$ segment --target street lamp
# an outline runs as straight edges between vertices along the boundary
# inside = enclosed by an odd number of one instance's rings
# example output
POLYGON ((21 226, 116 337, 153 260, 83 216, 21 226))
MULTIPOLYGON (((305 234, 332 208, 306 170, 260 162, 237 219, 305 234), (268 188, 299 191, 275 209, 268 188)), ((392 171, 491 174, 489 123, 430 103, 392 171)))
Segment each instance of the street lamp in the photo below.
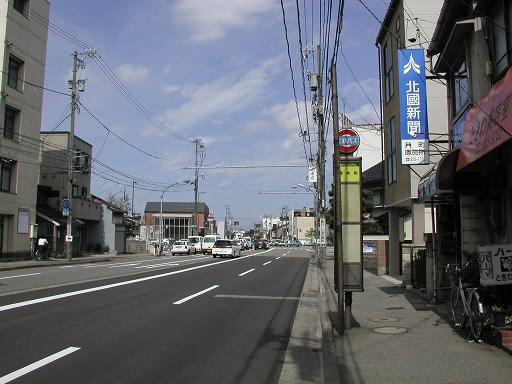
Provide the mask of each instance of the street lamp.
POLYGON ((162 230, 163 226, 162 227, 163 215, 163 197, 165 192, 171 187, 186 184, 188 184, 192 181, 188 180, 183 180, 174 183, 168 186, 162 191, 160 205, 160 215, 159 232, 159 236, 160 244, 162 244, 163 238, 162 234, 162 230))

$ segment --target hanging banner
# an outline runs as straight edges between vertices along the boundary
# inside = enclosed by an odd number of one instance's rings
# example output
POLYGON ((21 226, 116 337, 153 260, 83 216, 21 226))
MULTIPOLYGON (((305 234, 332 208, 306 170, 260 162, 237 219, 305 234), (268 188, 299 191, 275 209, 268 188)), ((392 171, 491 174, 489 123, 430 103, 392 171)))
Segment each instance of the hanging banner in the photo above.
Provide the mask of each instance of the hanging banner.
POLYGON ((400 123, 402 164, 429 164, 429 149, 427 115, 425 63, 425 55, 423 49, 403 49, 398 51, 398 72, 400 111, 400 123))

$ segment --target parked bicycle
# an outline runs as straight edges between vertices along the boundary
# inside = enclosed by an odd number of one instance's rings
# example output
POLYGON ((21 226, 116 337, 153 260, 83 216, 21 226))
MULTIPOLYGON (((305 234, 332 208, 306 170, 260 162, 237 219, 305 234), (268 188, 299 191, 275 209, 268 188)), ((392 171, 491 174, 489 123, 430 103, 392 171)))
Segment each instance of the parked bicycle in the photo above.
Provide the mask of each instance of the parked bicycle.
POLYGON ((484 320, 484 309, 481 297, 481 288, 476 284, 463 281, 463 273, 466 268, 471 268, 470 263, 466 263, 461 269, 461 265, 447 264, 446 271, 452 276, 452 288, 450 297, 451 309, 456 327, 464 328, 468 319, 471 330, 471 333, 476 341, 481 337, 484 320))

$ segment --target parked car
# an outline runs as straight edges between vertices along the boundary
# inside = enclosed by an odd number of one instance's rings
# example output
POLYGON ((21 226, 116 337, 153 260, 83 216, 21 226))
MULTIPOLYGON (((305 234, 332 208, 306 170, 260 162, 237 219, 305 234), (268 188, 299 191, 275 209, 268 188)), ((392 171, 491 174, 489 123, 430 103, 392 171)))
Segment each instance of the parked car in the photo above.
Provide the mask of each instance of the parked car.
POLYGON ((180 240, 174 242, 171 247, 171 253, 172 255, 179 254, 184 254, 182 253, 189 254, 194 253, 196 252, 196 248, 189 242, 185 240, 180 240))
POLYGON ((286 246, 286 242, 282 240, 279 240, 276 245, 282 247, 286 246))
POLYGON ((218 255, 220 257, 225 256, 229 256, 233 258, 236 257, 240 257, 241 253, 241 249, 239 244, 235 240, 225 239, 220 239, 215 241, 215 242, 211 249, 212 255, 215 259, 218 255))
POLYGON ((215 241, 221 239, 221 235, 206 235, 203 237, 202 248, 202 253, 205 254, 211 254, 212 252, 212 246, 214 245, 215 241))
POLYGON ((288 246, 291 247, 298 247, 302 246, 302 243, 300 241, 296 240, 293 240, 289 242, 288 246))
POLYGON ((139 236, 135 236, 131 238, 130 239, 130 240, 141 241, 145 241, 145 239, 139 236))
POLYGON ((269 242, 265 239, 257 239, 255 240, 254 241, 254 249, 265 249, 265 250, 269 248, 268 243, 269 242))

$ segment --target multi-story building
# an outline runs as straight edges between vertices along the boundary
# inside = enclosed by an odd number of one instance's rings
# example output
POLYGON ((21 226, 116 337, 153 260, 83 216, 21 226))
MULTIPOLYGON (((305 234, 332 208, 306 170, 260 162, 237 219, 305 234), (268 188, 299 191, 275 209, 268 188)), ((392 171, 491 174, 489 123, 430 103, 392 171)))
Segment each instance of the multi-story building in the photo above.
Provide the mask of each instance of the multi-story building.
POLYGON ((315 211, 312 209, 294 209, 289 212, 288 233, 288 240, 297 240, 304 244, 308 244, 315 241, 315 234, 316 236, 315 227, 316 227, 315 222, 316 218, 315 215, 315 211), (312 237, 309 235, 313 235, 312 237))
POLYGON ((418 130, 409 132, 412 139, 419 134, 426 136, 426 140, 419 142, 426 155, 420 163, 407 157, 410 140, 403 132, 403 127, 410 115, 416 109, 401 110, 400 101, 402 94, 399 84, 400 77, 406 70, 405 66, 399 67, 399 61, 403 59, 404 49, 426 49, 431 39, 443 1, 439 0, 426 1, 412 0, 392 0, 376 40, 380 55, 381 90, 385 188, 385 207, 388 211, 389 233, 389 258, 388 273, 392 275, 406 274, 406 262, 402 255, 402 243, 424 244, 424 234, 431 231, 431 207, 418 202, 418 186, 420 179, 441 157, 448 149, 446 137, 446 91, 443 81, 429 71, 430 66, 427 58, 425 66, 426 70, 426 79, 422 85, 426 88, 426 110, 421 110, 421 119, 427 122, 428 131, 415 125, 409 126, 418 130))
MULTIPOLYGON (((489 256, 502 256, 506 261, 512 250, 512 121, 509 115, 512 92, 512 40, 510 32, 512 25, 512 0, 460 0, 444 2, 428 51, 432 59, 432 67, 438 78, 443 79, 449 114, 446 120, 447 134, 450 140, 450 150, 441 160, 434 171, 423 180, 421 192, 424 200, 437 208, 436 231, 431 242, 430 252, 435 266, 431 272, 432 281, 428 288, 434 295, 442 283, 443 270, 446 264, 464 261, 466 252, 475 253, 479 247, 490 247, 489 256)), ((510 279, 499 283, 511 285, 510 266, 505 264, 494 268, 500 279, 510 279)))
POLYGON ((47 43, 48 27, 40 20, 48 20, 50 4, 45 0, 14 0, 0 2, 0 31, 2 76, 0 76, 0 110, 2 125, 0 136, 0 250, 2 258, 15 257, 30 257, 32 249, 31 230, 36 222, 36 209, 39 161, 39 140, 47 43))
POLYGON ((103 214, 102 202, 91 196, 90 160, 92 156, 92 145, 75 136, 73 140, 73 151, 69 147, 69 132, 43 131, 41 135, 40 186, 40 194, 37 207, 41 217, 46 220, 40 220, 39 227, 40 234, 46 236, 55 251, 61 252, 66 249, 65 241, 68 228, 63 203, 64 199, 70 199, 72 215, 71 231, 73 255, 77 255, 86 251, 90 247, 90 243, 99 241, 96 237, 90 234, 92 227, 102 220, 103 214), (70 162, 70 156, 74 158, 70 162), (72 166, 71 174, 69 171, 72 166))
POLYGON ((197 208, 194 202, 162 202, 147 202, 144 212, 144 224, 141 228, 141 236, 147 238, 172 238, 176 240, 197 234, 195 217, 196 213, 199 226, 199 233, 202 237, 205 233, 205 224, 209 215, 209 207, 203 202, 197 202, 197 208))

